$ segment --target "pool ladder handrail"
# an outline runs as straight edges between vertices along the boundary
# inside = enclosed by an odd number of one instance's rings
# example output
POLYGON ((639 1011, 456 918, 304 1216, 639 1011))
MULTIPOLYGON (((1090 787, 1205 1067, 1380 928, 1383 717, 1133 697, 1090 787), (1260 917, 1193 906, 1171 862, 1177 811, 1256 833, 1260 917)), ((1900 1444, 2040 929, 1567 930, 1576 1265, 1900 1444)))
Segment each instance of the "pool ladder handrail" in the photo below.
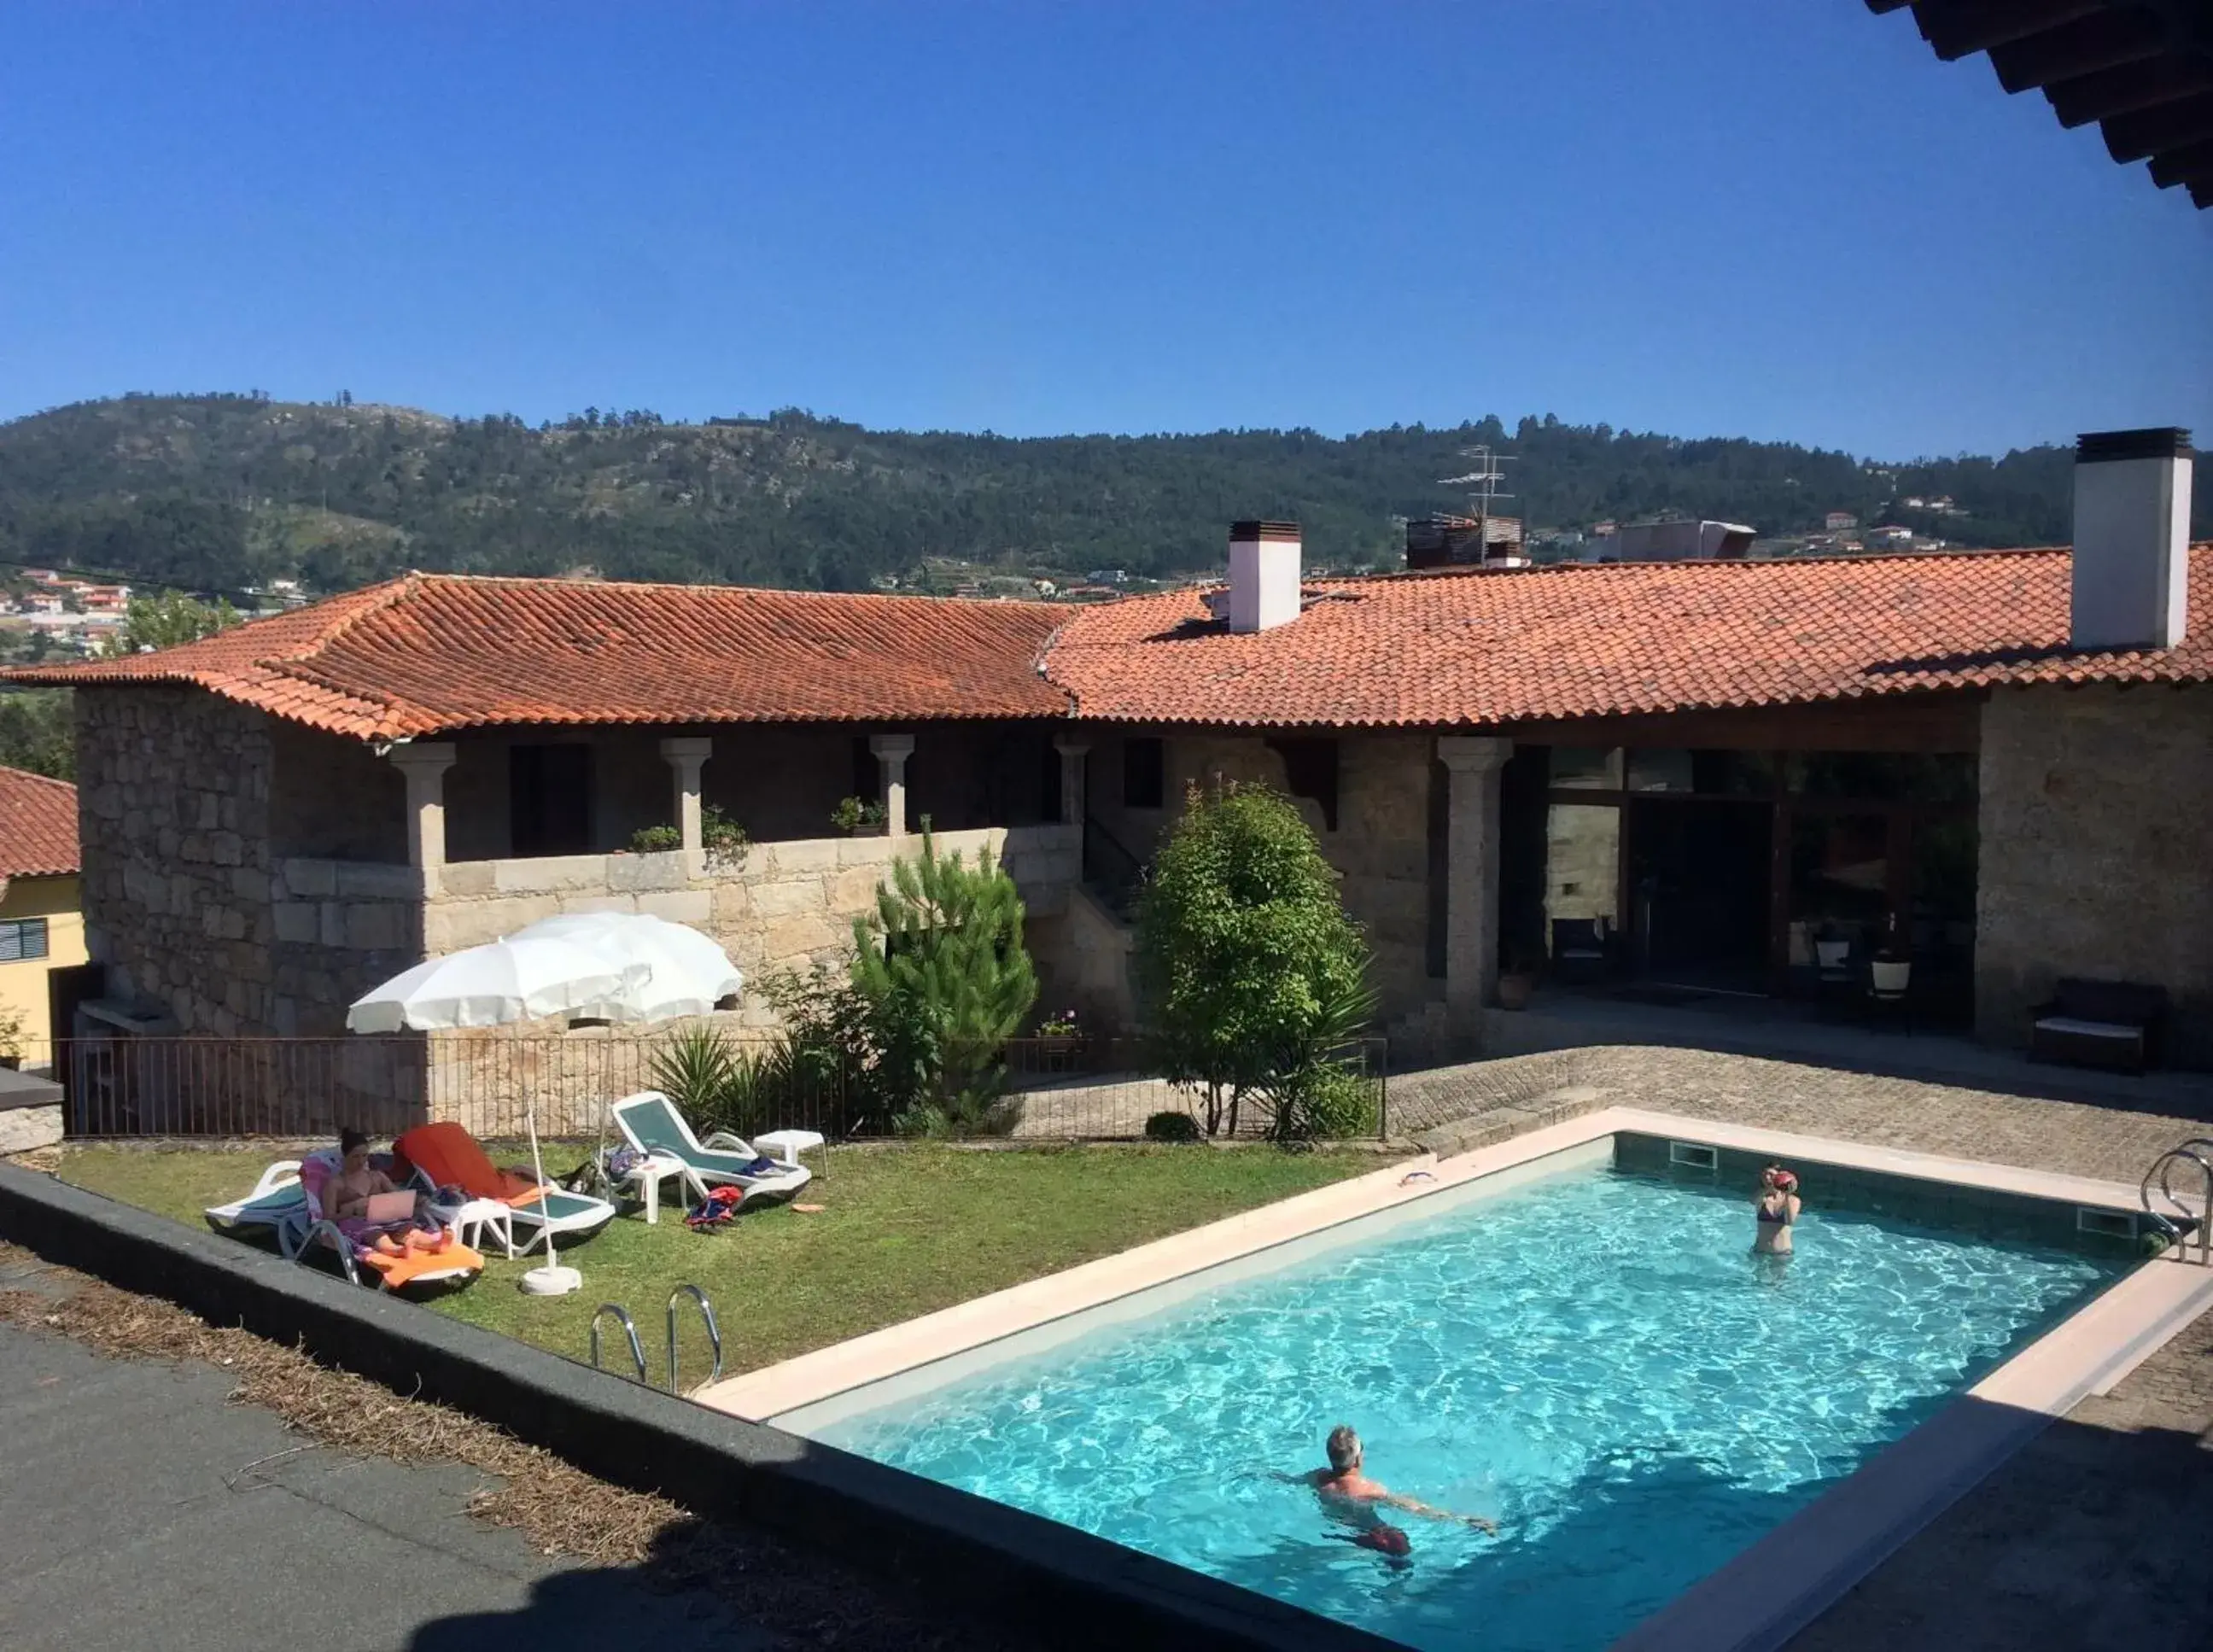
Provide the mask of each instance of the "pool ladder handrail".
POLYGON ((589 1338, 590 1361, 594 1370, 601 1369, 601 1320, 613 1314, 625 1332, 637 1374, 637 1381, 643 1384, 648 1381, 646 1362, 637 1331, 630 1315, 621 1305, 605 1301, 595 1310, 591 1321, 589 1338))
POLYGON ((678 1394, 677 1303, 687 1295, 695 1301, 709 1337, 713 1357, 712 1369, 705 1382, 711 1383, 720 1376, 723 1365, 723 1350, 719 1329, 710 1300, 702 1289, 694 1283, 681 1283, 672 1291, 667 1307, 668 1391, 673 1395, 678 1394))
MULTIPOLYGON (((714 1361, 706 1382, 716 1381, 723 1368, 723 1345, 711 1302, 702 1287, 689 1283, 678 1285, 669 1296, 666 1309, 668 1393, 679 1394, 677 1327, 679 1302, 688 1295, 696 1303, 709 1338, 714 1361)), ((601 1319, 612 1314, 624 1331, 639 1384, 650 1383, 647 1362, 635 1323, 622 1305, 607 1301, 596 1309, 590 1324, 589 1347, 591 1368, 602 1370, 601 1319)))
POLYGON ((2176 1259, 2187 1262, 2192 1236, 2196 1235, 2200 1265, 2213 1265, 2213 1138, 2194 1137, 2163 1152, 2147 1170, 2140 1184, 2140 1201, 2144 1212, 2179 1229, 2176 1238, 2176 1259), (2171 1180, 2176 1165, 2184 1161, 2195 1166, 2204 1178, 2201 1207, 2195 1212, 2172 1187, 2171 1180), (2154 1204, 2154 1178, 2157 1179, 2157 1194, 2171 1209, 2161 1210, 2154 1204))

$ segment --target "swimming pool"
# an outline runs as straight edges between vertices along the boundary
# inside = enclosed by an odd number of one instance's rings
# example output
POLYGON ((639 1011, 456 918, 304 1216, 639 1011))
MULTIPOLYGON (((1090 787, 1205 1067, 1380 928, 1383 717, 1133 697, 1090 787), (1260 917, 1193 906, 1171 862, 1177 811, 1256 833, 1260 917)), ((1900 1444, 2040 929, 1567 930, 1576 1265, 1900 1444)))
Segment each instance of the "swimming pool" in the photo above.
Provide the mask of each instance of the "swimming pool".
POLYGON ((1420 1648, 1594 1649, 1605 1645, 1794 1513, 2125 1272, 2118 1260, 1813 1208, 1786 1267, 1753 1262, 1745 1199, 1707 1184, 1622 1173, 1585 1157, 1501 1192, 1474 1185, 1259 1266, 1187 1282, 1150 1308, 1142 1297, 1081 1335, 873 1402, 868 1393, 777 1420, 826 1442, 1019 1507, 1420 1648), (1405 1516, 1415 1553, 1403 1569, 1346 1544, 1308 1490, 1272 1477, 1318 1466, 1324 1434, 1339 1421, 1361 1429, 1370 1472, 1399 1491, 1502 1523, 1498 1536, 1405 1516))

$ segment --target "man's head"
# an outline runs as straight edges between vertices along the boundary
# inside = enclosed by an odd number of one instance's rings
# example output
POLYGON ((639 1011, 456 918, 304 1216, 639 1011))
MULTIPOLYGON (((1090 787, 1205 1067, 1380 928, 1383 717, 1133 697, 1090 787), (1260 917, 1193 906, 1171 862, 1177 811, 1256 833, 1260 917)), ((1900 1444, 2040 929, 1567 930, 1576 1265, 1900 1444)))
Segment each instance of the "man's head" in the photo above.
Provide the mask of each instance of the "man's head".
POLYGON ((1356 1431, 1350 1425, 1340 1424, 1332 1430, 1326 1440, 1326 1450, 1332 1472, 1342 1474, 1356 1469, 1362 1462, 1363 1454, 1362 1443, 1356 1431))

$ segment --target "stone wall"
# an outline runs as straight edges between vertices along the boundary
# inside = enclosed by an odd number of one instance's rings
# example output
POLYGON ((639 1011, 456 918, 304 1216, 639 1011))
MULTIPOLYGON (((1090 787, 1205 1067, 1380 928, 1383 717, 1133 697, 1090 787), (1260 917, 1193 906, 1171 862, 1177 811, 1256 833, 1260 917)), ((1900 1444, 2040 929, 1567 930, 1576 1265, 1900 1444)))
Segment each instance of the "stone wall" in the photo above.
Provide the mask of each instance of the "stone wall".
MULTIPOLYGON (((897 842, 880 836, 755 844, 737 869, 720 869, 680 852, 548 857, 449 863, 442 872, 440 891, 424 907, 423 944, 433 955, 492 940, 557 911, 638 911, 692 925, 714 936, 751 981, 767 970, 800 970, 845 955, 854 918, 870 911, 896 855, 918 852, 921 839, 912 836, 897 842)), ((1080 872, 1080 844, 1076 828, 1055 826, 937 833, 939 852, 960 850, 971 860, 986 846, 1003 859, 1031 912, 1033 939, 1051 954, 1057 919, 1080 872)), ((747 1023, 772 1025, 773 1014, 748 993, 747 1023)))
MULTIPOLYGON (((1430 917, 1428 815, 1434 741, 1427 735, 1366 734, 1339 737, 1337 821, 1333 831, 1314 800, 1292 798, 1343 879, 1342 892, 1348 915, 1363 926, 1374 955, 1370 979, 1379 993, 1378 1021, 1387 1021, 1416 1009, 1430 997, 1427 944, 1430 917)), ((1188 787, 1223 780, 1260 783, 1287 791, 1284 762, 1262 737, 1240 735, 1165 734, 1163 808, 1131 809, 1123 804, 1123 735, 1096 730, 1087 768, 1088 808, 1131 853, 1149 857, 1180 808, 1188 787)))
POLYGON ((267 716, 194 688, 135 686, 85 689, 76 697, 86 936, 93 958, 107 966, 107 996, 162 1010, 184 1034, 287 1036, 339 1033, 351 998, 421 957, 420 878, 406 867, 282 856, 271 832, 278 745, 267 716))
POLYGON ((2213 1067, 2213 686, 2000 690, 1983 709, 1976 978, 1978 1030, 1987 1039, 2011 1045, 2026 1044, 2028 1011, 2062 975, 2126 979, 2164 985, 2175 1007, 2167 1054, 2176 1064, 2213 1067))

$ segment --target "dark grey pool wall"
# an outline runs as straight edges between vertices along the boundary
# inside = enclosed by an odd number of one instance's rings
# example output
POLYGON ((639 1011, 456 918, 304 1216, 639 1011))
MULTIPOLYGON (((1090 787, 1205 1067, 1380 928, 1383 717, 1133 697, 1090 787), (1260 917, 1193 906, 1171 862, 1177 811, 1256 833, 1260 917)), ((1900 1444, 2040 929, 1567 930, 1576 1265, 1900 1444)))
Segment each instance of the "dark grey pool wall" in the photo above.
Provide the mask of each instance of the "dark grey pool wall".
MULTIPOLYGON (((2131 1221, 2131 1231, 2122 1234, 2085 1231, 2078 1224, 2077 1204, 1998 1190, 1793 1158, 1788 1166, 1800 1176, 1800 1195, 1810 1210, 1868 1216, 1996 1242, 2044 1245, 2105 1259, 2129 1259, 2141 1254, 2132 1211, 2094 1206, 2131 1221)), ((1728 1148, 1710 1148, 1717 1162, 1710 1169, 1673 1162, 1670 1143, 1694 1139, 1621 1131, 1615 1135, 1615 1165, 1619 1170, 1741 1194, 1749 1205, 1771 1157, 1728 1148)))

